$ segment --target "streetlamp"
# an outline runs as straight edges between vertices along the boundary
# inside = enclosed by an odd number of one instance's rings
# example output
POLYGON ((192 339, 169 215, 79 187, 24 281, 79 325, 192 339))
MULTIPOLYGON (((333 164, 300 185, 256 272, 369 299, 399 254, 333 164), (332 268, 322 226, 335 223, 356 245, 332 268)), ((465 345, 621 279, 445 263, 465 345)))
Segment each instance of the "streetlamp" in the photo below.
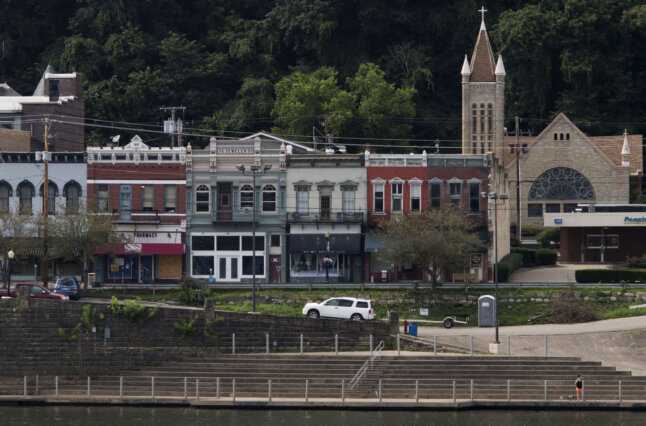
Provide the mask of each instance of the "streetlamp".
MULTIPOLYGON (((271 169, 272 165, 270 164, 264 164, 261 171, 260 164, 254 163, 249 168, 253 177, 253 198, 252 221, 252 313, 256 313, 256 262, 255 258, 256 246, 256 237, 255 233, 256 225, 256 211, 257 207, 256 186, 256 175, 260 172, 265 173, 271 169)), ((240 164, 235 167, 245 175, 246 167, 242 164, 240 164)))
POLYGON ((329 242, 330 235, 329 231, 325 231, 326 245, 326 258, 324 262, 325 269, 326 273, 326 283, 330 284, 329 283, 330 252, 330 240, 329 242))
POLYGON ((481 195, 483 199, 489 198, 493 201, 494 211, 494 259, 495 263, 494 270, 495 296, 495 339, 494 343, 499 344, 499 324, 498 317, 499 319, 498 306, 498 255, 497 232, 497 214, 498 200, 501 200, 500 206, 508 199, 508 194, 498 194, 495 192, 482 192, 481 195))
POLYGON ((8 296, 10 291, 11 271, 11 263, 15 256, 15 254, 13 250, 9 250, 7 254, 8 256, 8 266, 7 277, 8 275, 7 284, 7 294, 8 296))

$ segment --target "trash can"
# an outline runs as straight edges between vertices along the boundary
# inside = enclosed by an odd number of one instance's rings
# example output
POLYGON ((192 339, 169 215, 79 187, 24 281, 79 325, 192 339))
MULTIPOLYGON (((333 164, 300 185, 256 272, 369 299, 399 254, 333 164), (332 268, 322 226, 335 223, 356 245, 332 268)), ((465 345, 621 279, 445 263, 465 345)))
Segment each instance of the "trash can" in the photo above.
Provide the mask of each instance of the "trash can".
POLYGON ((478 327, 491 327, 495 326, 496 316, 496 301, 494 297, 490 295, 482 295, 478 300, 478 327))
POLYGON ((413 336, 417 336, 417 324, 410 324, 409 327, 409 335, 413 336))

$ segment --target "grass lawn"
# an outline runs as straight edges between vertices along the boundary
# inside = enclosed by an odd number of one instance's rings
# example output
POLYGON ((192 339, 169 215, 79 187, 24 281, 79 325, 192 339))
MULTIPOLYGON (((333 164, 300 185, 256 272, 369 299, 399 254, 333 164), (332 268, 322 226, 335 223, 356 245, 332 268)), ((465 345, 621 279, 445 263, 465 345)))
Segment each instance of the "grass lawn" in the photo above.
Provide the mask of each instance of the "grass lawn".
MULTIPOLYGON (((435 305, 431 301, 434 297, 456 295, 465 300, 467 295, 478 297, 484 294, 493 294, 492 288, 479 289, 471 288, 467 294, 464 289, 437 289, 433 292, 428 289, 410 289, 371 289, 362 291, 357 289, 299 289, 261 290, 256 293, 256 311, 266 314, 297 316, 302 315, 302 307, 308 300, 321 301, 329 297, 340 296, 367 298, 375 301, 375 310, 379 319, 386 319, 388 310, 398 311, 401 321, 407 318, 409 322, 417 320, 440 320, 451 314, 470 314, 470 325, 477 325, 477 306, 473 304, 462 304, 440 299, 435 305), (419 316, 419 308, 428 308, 429 316, 419 316)), ((550 323, 549 318, 542 318, 529 323, 530 318, 548 312, 552 309, 552 302, 530 302, 499 303, 500 325, 520 325, 550 323)), ((88 290, 85 294, 89 297, 98 297, 109 298, 113 295, 119 299, 136 298, 147 301, 174 304, 180 304, 180 290, 157 290, 154 296, 151 290, 115 290, 88 290)), ((209 297, 213 297, 215 309, 228 310, 238 312, 251 312, 251 290, 226 290, 208 289, 209 297)), ((586 303, 595 313, 597 319, 606 319, 642 315, 646 315, 646 308, 629 310, 629 306, 641 302, 610 302, 592 301, 576 303, 586 303)), ((552 300, 556 293, 561 293, 567 290, 563 288, 556 289, 530 288, 499 288, 499 299, 506 299, 513 295, 516 298, 529 298, 541 295, 552 300)), ((576 288, 576 293, 586 296, 598 297, 603 294, 599 289, 592 288, 580 289, 576 288)), ((198 304, 196 300, 192 306, 203 305, 203 294, 198 304)))

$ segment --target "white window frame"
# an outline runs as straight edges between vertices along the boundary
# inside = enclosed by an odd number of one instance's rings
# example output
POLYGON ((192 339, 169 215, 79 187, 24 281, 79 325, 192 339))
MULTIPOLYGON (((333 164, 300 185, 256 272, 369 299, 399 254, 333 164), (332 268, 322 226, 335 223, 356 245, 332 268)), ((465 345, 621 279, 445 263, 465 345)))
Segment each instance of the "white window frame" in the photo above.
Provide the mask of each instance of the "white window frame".
POLYGON ((253 209, 254 205, 254 190, 252 184, 243 184, 240 188, 239 193, 240 191, 240 199, 239 204, 241 210, 246 209, 253 209), (252 196, 250 200, 248 199, 249 195, 252 196))
POLYGON ((482 205, 481 200, 481 194, 482 180, 476 178, 472 178, 467 181, 469 192, 469 201, 468 210, 469 214, 474 215, 481 214, 482 205), (475 212, 471 208, 472 197, 471 196, 471 185, 477 185, 478 187, 476 194, 476 198, 478 202, 478 208, 475 212))
POLYGON ((295 188, 296 200, 296 212, 303 215, 309 215, 309 194, 311 187, 310 185, 302 184, 296 184, 294 190, 295 188))
POLYGON ((462 205, 462 190, 463 180, 458 178, 453 178, 448 181, 449 187, 449 199, 451 203, 457 205, 461 207, 462 205), (453 192, 454 185, 457 185, 458 191, 456 195, 453 192))
POLYGON ((177 213, 177 185, 164 185, 164 213, 177 213), (173 193, 169 195, 169 191, 173 193))
POLYGON ((154 201, 154 185, 150 184, 141 185, 141 212, 154 212, 155 208, 154 201), (150 191, 150 196, 148 199, 146 196, 146 191, 150 191), (146 206, 147 201, 151 205, 146 206), (145 209, 149 208, 149 210, 145 209))
POLYGON ((386 181, 379 178, 372 181, 373 193, 373 201, 372 210, 374 214, 385 214, 385 187, 386 181), (378 188, 381 188, 381 194, 382 208, 378 211, 375 206, 376 206, 376 202, 377 198, 376 193, 378 188))
POLYGON ((194 210, 195 214, 205 214, 210 213, 211 199, 210 195, 211 193, 211 189, 209 185, 205 184, 200 184, 196 186, 195 194, 194 198, 195 202, 194 210), (198 194, 206 194, 206 201, 198 201, 198 194), (198 210, 198 204, 203 206, 206 202, 207 210, 203 211, 198 210))
POLYGON ((409 203, 409 207, 411 212, 422 212, 422 185, 423 181, 417 178, 415 178, 408 181, 409 185, 410 198, 409 203), (417 209, 413 209, 413 198, 417 198, 419 201, 417 209), (414 196, 414 194, 416 191, 418 195, 414 196))
POLYGON ((404 194, 404 180, 397 178, 395 178, 389 181, 391 188, 391 213, 403 213, 404 208, 403 204, 404 194), (395 200, 399 200, 400 210, 395 210, 394 208, 395 200), (401 192, 395 192, 395 188, 401 188, 401 192))
POLYGON ((266 184, 262 186, 261 198, 262 196, 262 213, 266 213, 271 214, 277 212, 277 190, 276 185, 272 184, 266 184), (270 200, 266 201, 265 198, 265 194, 272 195, 273 193, 273 201, 270 200), (273 202, 273 209, 269 210, 265 210, 265 205, 271 205, 273 202))

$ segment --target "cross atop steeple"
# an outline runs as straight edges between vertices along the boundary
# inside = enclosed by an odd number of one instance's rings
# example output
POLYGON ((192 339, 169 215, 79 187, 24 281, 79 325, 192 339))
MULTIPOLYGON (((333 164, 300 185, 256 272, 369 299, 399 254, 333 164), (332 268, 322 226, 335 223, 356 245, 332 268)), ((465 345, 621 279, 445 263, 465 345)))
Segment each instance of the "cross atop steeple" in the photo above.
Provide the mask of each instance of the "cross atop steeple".
POLYGON ((481 12, 482 16, 481 29, 485 29, 484 16, 485 12, 487 12, 483 5, 480 10, 477 11, 481 12))

